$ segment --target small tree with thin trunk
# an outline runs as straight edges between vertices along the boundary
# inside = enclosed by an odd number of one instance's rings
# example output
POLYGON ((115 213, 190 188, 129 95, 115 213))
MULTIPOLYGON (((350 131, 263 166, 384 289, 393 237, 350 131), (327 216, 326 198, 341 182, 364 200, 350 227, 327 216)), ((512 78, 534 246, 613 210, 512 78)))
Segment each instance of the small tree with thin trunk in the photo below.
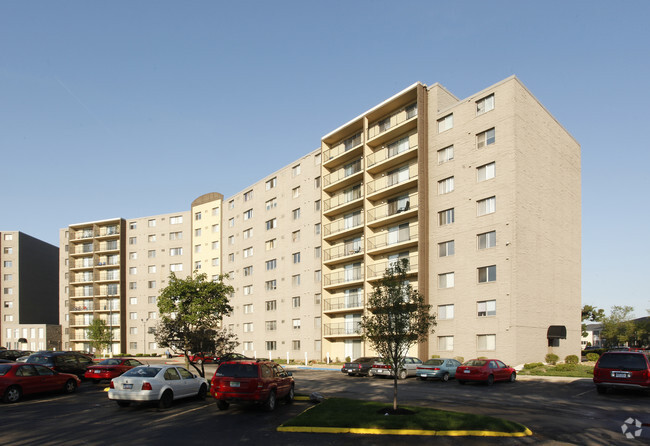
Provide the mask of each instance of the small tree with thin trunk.
POLYGON ((362 317, 361 326, 362 336, 379 355, 392 367, 394 385, 393 410, 397 411, 398 377, 399 372, 404 366, 405 356, 412 345, 426 340, 429 334, 434 332, 434 328, 436 324, 435 317, 431 312, 431 306, 425 303, 423 296, 413 289, 407 278, 409 267, 408 259, 403 259, 386 270, 382 279, 373 286, 373 291, 368 298, 367 307, 369 311, 362 317))
POLYGON ((94 319, 90 325, 87 329, 87 336, 90 341, 90 344, 95 350, 100 352, 105 349, 111 344, 112 340, 112 336, 111 329, 103 320, 99 319, 94 319))

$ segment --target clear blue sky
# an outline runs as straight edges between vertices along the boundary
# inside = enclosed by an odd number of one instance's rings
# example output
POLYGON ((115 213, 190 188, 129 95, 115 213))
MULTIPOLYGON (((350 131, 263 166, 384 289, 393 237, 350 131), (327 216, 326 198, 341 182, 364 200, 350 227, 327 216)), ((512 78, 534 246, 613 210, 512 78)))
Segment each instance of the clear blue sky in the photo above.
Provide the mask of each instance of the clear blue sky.
POLYGON ((58 245, 58 229, 74 223, 117 217, 131 218, 187 210, 193 199, 211 190, 230 196, 319 146, 322 136, 414 82, 440 83, 461 99, 515 73, 582 146, 583 212, 583 302, 608 310, 613 305, 634 305, 636 316, 646 316, 650 295, 644 282, 650 245, 648 234, 650 145, 648 110, 650 102, 650 2, 645 0, 618 2, 606 1, 292 1, 0 1, 0 123, 1 187, 0 230, 18 230, 58 245))

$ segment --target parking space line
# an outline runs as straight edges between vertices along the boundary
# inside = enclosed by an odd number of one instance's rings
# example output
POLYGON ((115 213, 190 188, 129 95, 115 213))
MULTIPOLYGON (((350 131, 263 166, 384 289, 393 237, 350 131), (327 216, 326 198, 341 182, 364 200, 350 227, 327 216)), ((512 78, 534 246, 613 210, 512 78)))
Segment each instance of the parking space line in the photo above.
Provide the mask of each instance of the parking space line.
POLYGON ((202 409, 208 407, 213 404, 209 403, 208 404, 197 407, 180 412, 172 414, 169 415, 164 417, 157 420, 159 422, 174 418, 178 416, 182 415, 202 409))

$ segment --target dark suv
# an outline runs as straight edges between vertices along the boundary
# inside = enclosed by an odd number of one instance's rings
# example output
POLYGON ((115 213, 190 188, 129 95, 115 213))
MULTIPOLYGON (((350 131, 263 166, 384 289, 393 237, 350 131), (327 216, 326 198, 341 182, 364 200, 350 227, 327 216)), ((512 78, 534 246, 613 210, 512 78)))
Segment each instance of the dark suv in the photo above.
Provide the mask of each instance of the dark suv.
POLYGON ((274 410, 277 400, 282 398, 288 403, 292 403, 294 396, 294 380, 291 373, 286 371, 279 365, 271 361, 251 359, 253 360, 240 360, 226 361, 220 364, 213 377, 211 383, 210 393, 217 401, 217 405, 220 410, 226 410, 231 402, 250 402, 263 404, 264 409, 268 411, 274 410))
POLYGON ((82 379, 88 366, 93 365, 93 361, 91 357, 83 353, 70 351, 48 351, 46 352, 38 352, 29 356, 26 361, 28 363, 44 365, 62 373, 68 373, 76 375, 82 379))
POLYGON ((650 389, 650 359, 647 352, 619 351, 611 351, 603 353, 594 367, 594 376, 593 380, 596 385, 598 393, 606 393, 608 388, 613 388, 650 389))

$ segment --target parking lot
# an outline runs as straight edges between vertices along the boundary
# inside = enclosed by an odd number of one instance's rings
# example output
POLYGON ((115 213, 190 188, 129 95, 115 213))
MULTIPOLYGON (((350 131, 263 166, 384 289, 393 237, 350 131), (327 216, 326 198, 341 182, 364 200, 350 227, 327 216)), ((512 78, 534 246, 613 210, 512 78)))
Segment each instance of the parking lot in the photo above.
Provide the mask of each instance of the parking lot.
MULTIPOLYGON (((228 411, 219 411, 210 396, 204 401, 189 400, 176 402, 170 409, 160 410, 151 405, 120 408, 106 397, 105 385, 84 382, 75 395, 50 394, 25 397, 20 403, 0 405, 3 423, 2 442, 6 444, 104 444, 124 442, 146 444, 171 444, 175 443, 214 444, 218 442, 262 444, 352 444, 356 445, 395 444, 396 437, 363 436, 344 434, 304 434, 275 432, 276 427, 309 407, 311 403, 299 401, 292 405, 279 404, 274 412, 268 413, 252 406, 232 406, 228 411)), ((471 384, 460 386, 455 382, 421 381, 411 378, 399 382, 399 403, 426 406, 442 409, 497 416, 517 421, 529 427, 534 433, 533 437, 517 439, 457 438, 435 438, 436 444, 552 444, 559 441, 571 444, 629 444, 620 428, 629 417, 650 424, 649 396, 641 393, 619 392, 599 396, 590 380, 542 379, 520 377, 516 383, 498 383, 491 387, 471 384)), ((336 371, 293 369, 297 393, 306 394, 317 391, 324 395, 392 402, 392 380, 388 379, 346 376, 336 371)), ((647 442, 650 437, 650 426, 642 426, 639 441, 647 442)), ((408 441, 432 441, 431 437, 417 437, 408 441)), ((211 376, 213 368, 208 366, 206 376, 211 376)))

